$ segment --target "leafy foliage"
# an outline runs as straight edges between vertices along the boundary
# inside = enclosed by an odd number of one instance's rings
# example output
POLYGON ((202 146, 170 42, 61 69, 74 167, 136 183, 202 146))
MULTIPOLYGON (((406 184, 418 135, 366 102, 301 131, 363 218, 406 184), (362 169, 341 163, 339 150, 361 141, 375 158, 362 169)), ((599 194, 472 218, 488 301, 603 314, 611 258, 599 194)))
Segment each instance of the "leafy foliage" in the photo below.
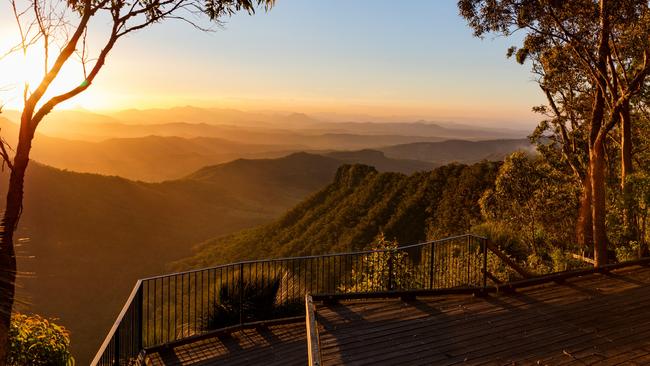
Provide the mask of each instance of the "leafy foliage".
POLYGON ((520 153, 515 153, 508 157, 500 169, 496 180, 494 189, 486 191, 480 201, 483 214, 487 220, 506 223, 513 230, 520 231, 519 235, 535 255, 541 255, 543 247, 565 247, 574 240, 573 230, 576 224, 576 216, 579 198, 579 183, 572 178, 556 170, 540 158, 531 158, 520 153))
POLYGON ((620 245, 616 247, 615 251, 617 260, 621 262, 629 261, 638 259, 639 249, 639 244, 636 242, 631 242, 625 245, 620 245))
POLYGON ((9 336, 10 342, 10 352, 8 356, 7 364, 11 366, 62 366, 73 365, 74 361, 70 354, 70 339, 68 331, 63 327, 54 323, 49 320, 38 315, 28 315, 16 313, 12 315, 12 319, 9 336))

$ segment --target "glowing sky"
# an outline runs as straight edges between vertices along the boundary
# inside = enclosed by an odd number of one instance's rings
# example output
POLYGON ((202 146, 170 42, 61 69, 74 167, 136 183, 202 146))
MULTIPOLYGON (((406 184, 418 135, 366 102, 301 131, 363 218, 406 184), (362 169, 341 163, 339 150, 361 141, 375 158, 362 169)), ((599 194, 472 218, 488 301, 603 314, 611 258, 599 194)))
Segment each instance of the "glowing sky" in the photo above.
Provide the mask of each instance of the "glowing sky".
MULTIPOLYGON (((225 27, 213 33, 202 33, 181 22, 171 21, 132 35, 117 46, 101 75, 89 91, 65 106, 97 110, 194 105, 309 112, 334 112, 376 115, 400 115, 426 118, 469 121, 478 119, 520 123, 529 127, 538 117, 529 112, 532 106, 543 101, 528 68, 505 58, 506 48, 517 40, 498 38, 476 39, 459 15, 455 0, 420 0, 404 2, 389 0, 279 0, 270 13, 260 12, 252 17, 242 14, 229 19, 225 27)), ((0 46, 7 44, 14 30, 7 2, 0 4, 0 46)), ((0 86, 12 69, 0 63, 0 86)))

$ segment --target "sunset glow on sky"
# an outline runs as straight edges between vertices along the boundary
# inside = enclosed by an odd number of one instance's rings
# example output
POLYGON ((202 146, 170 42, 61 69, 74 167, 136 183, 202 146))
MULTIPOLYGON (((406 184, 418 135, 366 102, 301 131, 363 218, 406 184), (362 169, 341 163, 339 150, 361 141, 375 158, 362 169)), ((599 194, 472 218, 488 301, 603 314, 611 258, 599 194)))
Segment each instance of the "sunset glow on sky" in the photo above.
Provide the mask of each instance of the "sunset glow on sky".
MULTIPOLYGON (((400 8, 396 2, 385 0, 278 0, 276 7, 267 13, 260 11, 254 16, 238 14, 212 33, 202 33, 182 22, 168 21, 130 36, 117 45, 101 74, 89 90, 61 107, 82 108, 99 111, 132 108, 170 107, 184 105, 282 111, 323 112, 469 121, 474 120, 516 122, 529 127, 540 118, 530 111, 531 107, 542 102, 537 86, 531 80, 530 69, 505 58, 506 49, 518 40, 498 38, 476 39, 459 14, 454 0, 416 1, 400 8)), ((0 86, 12 86, 0 96, 10 109, 20 108, 21 80, 32 80, 43 72, 36 49, 25 61, 19 54, 0 61, 0 86)), ((3 2, 0 9, 0 55, 17 39, 8 2, 3 2)), ((63 90, 84 80, 77 65, 65 69, 57 88, 63 90)), ((90 42, 100 40, 102 24, 98 22, 91 31, 90 42)))

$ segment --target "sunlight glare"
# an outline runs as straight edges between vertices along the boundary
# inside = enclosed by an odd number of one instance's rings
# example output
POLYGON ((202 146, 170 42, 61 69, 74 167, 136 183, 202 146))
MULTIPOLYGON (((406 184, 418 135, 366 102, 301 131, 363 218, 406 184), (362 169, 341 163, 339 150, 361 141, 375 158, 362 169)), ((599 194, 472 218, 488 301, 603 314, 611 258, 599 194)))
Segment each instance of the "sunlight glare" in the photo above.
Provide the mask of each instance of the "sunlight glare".
MULTIPOLYGON (((0 100, 7 108, 18 109, 23 109, 23 92, 26 84, 30 93, 37 88, 43 78, 45 73, 44 64, 45 54, 42 45, 35 45, 28 49, 26 55, 21 52, 16 52, 8 56, 0 61, 0 70, 5 71, 0 74, 0 100)), ((56 95, 66 92, 84 82, 83 74, 81 64, 77 60, 71 59, 68 64, 63 67, 58 75, 51 85, 45 96, 44 101, 56 95)), ((4 53, 10 46, 5 44, 1 44, 0 52, 4 53)), ((51 67, 56 54, 50 56, 49 67, 51 67)), ((64 109, 70 105, 66 105, 56 109, 64 109)))

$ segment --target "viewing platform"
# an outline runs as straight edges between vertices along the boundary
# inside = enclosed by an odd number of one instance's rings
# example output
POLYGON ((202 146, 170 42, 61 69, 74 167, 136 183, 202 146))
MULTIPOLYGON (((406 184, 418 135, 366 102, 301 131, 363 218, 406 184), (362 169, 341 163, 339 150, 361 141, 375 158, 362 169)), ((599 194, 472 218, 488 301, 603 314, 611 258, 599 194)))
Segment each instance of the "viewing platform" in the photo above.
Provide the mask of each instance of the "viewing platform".
POLYGON ((650 312, 646 309, 650 296, 650 259, 538 276, 529 275, 482 238, 468 235, 439 241, 394 249, 274 260, 278 268, 265 268, 271 261, 244 262, 215 268, 141 280, 94 361, 93 365, 312 365, 479 365, 650 364, 650 312), (267 287, 259 285, 262 274, 274 286, 272 312, 257 309, 251 304, 264 302, 246 283, 255 283, 257 293, 267 293, 267 287), (499 259, 515 273, 515 278, 504 282, 491 272, 499 259), (366 277, 359 283, 358 274, 374 272, 382 276, 366 277), (348 271, 358 277, 345 277, 348 271), (208 291, 216 286, 217 294, 208 291))

